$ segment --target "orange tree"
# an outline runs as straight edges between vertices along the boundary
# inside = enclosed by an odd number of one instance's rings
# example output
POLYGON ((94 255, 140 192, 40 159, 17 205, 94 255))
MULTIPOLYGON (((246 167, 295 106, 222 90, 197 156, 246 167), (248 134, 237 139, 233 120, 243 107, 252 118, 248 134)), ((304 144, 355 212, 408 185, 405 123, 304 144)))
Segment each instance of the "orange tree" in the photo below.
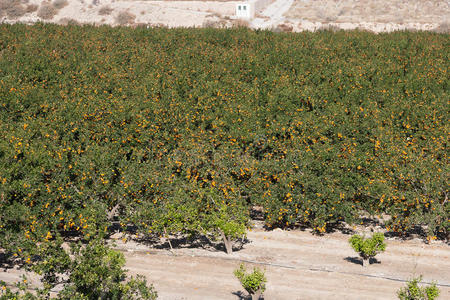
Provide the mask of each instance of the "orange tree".
POLYGON ((35 245, 70 236, 86 239, 107 234, 112 221, 117 217, 123 225, 135 225, 141 234, 193 232, 215 235, 226 227, 222 221, 228 218, 239 230, 248 223, 248 207, 262 205, 267 227, 305 225, 322 232, 342 222, 357 222, 362 214, 387 215, 386 227, 403 234, 416 227, 424 228, 429 238, 446 237, 449 229, 448 170, 447 146, 448 142, 448 34, 400 32, 376 35, 364 32, 277 34, 268 31, 119 28, 38 24, 34 26, 1 24, 0 29, 0 245, 10 256, 33 263, 35 245), (206 195, 212 191, 214 202, 206 195))

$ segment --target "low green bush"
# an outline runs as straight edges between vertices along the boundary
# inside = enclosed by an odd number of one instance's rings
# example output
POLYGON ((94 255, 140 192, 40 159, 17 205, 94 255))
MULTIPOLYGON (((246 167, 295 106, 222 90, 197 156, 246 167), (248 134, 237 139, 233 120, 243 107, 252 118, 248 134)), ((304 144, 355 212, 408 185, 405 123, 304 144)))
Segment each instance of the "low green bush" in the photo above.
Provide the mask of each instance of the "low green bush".
POLYGON ((375 257, 379 253, 385 251, 386 247, 386 243, 384 241, 384 235, 381 233, 374 233, 371 238, 365 238, 360 235, 354 235, 348 240, 354 250, 359 254, 363 261, 363 266, 365 266, 369 259, 375 257))
POLYGON ((36 289, 30 286, 25 276, 20 282, 15 284, 15 288, 10 288, 11 284, 0 282, 0 300, 13 299, 48 299, 52 291, 61 287, 57 295, 57 299, 77 300, 96 299, 153 300, 157 298, 157 293, 152 286, 147 284, 145 277, 141 275, 129 278, 124 267, 125 259, 123 254, 113 250, 100 239, 94 239, 85 244, 71 244, 70 252, 62 249, 62 239, 55 239, 40 247, 39 256, 43 258, 29 268, 41 276, 42 288, 36 289))
POLYGON ((234 274, 239 280, 244 289, 252 296, 252 300, 257 300, 266 289, 265 283, 266 285, 267 280, 265 276, 264 271, 262 271, 258 268, 254 268, 252 273, 247 274, 247 271, 243 263, 241 263, 238 269, 234 270, 234 274))
POLYGON ((134 299, 147 299, 152 300, 157 298, 157 294, 152 287, 147 285, 146 279, 142 276, 133 277, 127 280, 125 271, 123 267, 125 263, 125 259, 122 253, 112 250, 101 242, 93 241, 84 247, 77 245, 73 246, 71 252, 74 257, 71 261, 70 268, 69 283, 65 284, 63 289, 59 295, 61 299, 134 299))
POLYGON ((425 287, 420 287, 419 284, 422 280, 422 276, 418 276, 420 277, 414 278, 407 282, 407 286, 400 289, 397 294, 400 300, 431 300, 435 299, 439 296, 440 292, 435 283, 433 283, 429 286, 425 287))

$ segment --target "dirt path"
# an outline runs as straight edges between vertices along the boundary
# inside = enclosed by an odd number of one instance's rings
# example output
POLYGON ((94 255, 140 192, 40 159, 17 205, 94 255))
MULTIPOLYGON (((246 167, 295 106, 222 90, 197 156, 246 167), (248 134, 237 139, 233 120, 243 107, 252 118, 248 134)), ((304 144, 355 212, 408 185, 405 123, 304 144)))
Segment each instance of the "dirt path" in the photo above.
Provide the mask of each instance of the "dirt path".
POLYGON ((349 236, 339 233, 318 237, 306 231, 271 231, 255 230, 247 234, 250 242, 241 250, 230 255, 217 251, 183 248, 172 251, 150 249, 146 246, 133 243, 118 243, 117 248, 124 251, 127 261, 127 267, 132 274, 144 274, 156 287, 161 299, 238 299, 245 293, 232 273, 241 261, 252 262, 266 269, 268 281, 264 299, 396 299, 396 292, 410 276, 423 274, 425 282, 437 281, 441 292, 440 299, 450 299, 450 247, 442 243, 427 245, 418 240, 403 241, 395 240, 388 240, 387 252, 377 256, 379 261, 363 269, 347 242, 349 236))
POLYGON ((265 9, 261 14, 264 18, 254 18, 251 24, 253 28, 264 29, 270 28, 274 27, 284 21, 284 15, 290 8, 294 2, 294 0, 276 0, 265 9))
MULTIPOLYGON (((172 251, 164 249, 157 249, 132 241, 124 243, 118 234, 115 248, 123 252, 126 258, 126 266, 130 274, 143 274, 156 287, 160 299, 166 300, 185 299, 236 299, 242 299, 245 294, 238 281, 232 274, 241 262, 265 268, 268 281, 264 299, 383 299, 396 299, 396 291, 405 284, 405 280, 422 274, 425 282, 436 281, 441 291, 440 299, 450 299, 450 247, 442 242, 427 245, 419 240, 402 241, 393 239, 387 240, 387 251, 377 256, 378 261, 365 268, 360 265, 358 260, 347 242, 349 235, 338 233, 329 234, 321 237, 313 235, 308 231, 291 231, 254 229, 248 233, 249 243, 245 244, 244 248, 229 255, 217 250, 207 250, 199 248, 179 248, 172 251)), ((10 269, 0 271, 0 279, 10 284, 20 280, 21 270, 10 269)), ((33 285, 38 284, 37 276, 29 276, 33 285)))
POLYGON ((367 30, 375 32, 391 32, 397 30, 436 30, 440 32, 449 32, 450 0, 435 0, 431 1, 415 0, 406 1, 402 0, 276 0, 265 8, 263 12, 253 19, 249 20, 237 20, 235 16, 236 4, 243 1, 213 0, 182 1, 124 0, 73 0, 67 1, 67 5, 50 11, 47 4, 53 1, 31 0, 24 1, 9 1, 9 6, 0 11, 0 23, 18 23, 32 24, 36 22, 47 22, 63 24, 73 23, 138 26, 199 27, 212 27, 227 28, 237 25, 249 26, 253 28, 266 29, 278 28, 277 30, 300 32, 305 31, 315 31, 320 29, 367 30))

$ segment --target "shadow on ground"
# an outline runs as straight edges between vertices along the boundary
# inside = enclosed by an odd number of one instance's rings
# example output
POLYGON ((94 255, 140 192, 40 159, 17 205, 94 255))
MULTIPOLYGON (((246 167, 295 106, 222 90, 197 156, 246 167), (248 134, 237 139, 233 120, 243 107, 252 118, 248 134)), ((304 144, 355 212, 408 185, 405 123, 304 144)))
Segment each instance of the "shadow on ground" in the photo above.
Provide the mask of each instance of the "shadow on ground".
MULTIPOLYGON (((232 292, 233 295, 237 296, 239 300, 251 300, 252 298, 251 296, 247 294, 242 291, 235 291, 237 292, 232 292)), ((259 300, 264 300, 264 296, 260 296, 259 300)))
MULTIPOLYGON (((135 241, 141 243, 153 248, 158 249, 163 249, 168 250, 172 249, 189 248, 198 248, 207 250, 211 251, 215 251, 226 252, 225 246, 223 242, 214 240, 205 235, 197 234, 179 234, 175 235, 171 235, 170 238, 162 238, 156 235, 141 237, 136 237, 132 239, 135 241)), ((241 238, 236 241, 233 246, 233 251, 238 251, 243 249, 244 245, 251 242, 246 238, 241 238)))
MULTIPOLYGON (((358 257, 347 257, 343 260, 356 264, 363 265, 362 258, 358 257)), ((369 260, 369 264, 380 264, 381 262, 375 258, 370 258, 369 260)))

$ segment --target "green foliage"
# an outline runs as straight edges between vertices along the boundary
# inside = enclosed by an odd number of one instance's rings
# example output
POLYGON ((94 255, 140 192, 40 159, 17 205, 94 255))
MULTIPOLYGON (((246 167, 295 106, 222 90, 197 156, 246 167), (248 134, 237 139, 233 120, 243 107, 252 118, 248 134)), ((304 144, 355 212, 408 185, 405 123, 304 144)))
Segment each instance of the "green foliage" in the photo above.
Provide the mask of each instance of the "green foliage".
POLYGON ((369 238, 365 238, 360 235, 354 235, 348 240, 354 250, 359 253, 360 256, 365 260, 376 256, 377 253, 384 252, 386 248, 386 244, 384 241, 384 235, 381 233, 375 233, 369 238))
POLYGON ((216 228, 224 233, 226 237, 233 238, 233 239, 241 237, 245 237, 246 231, 246 227, 245 225, 241 223, 241 224, 234 221, 229 221, 222 219, 218 219, 215 223, 217 227, 216 228))
POLYGON ((206 218, 210 219, 209 223, 210 231, 215 232, 223 232, 225 236, 231 239, 241 238, 246 236, 246 231, 249 221, 248 210, 239 201, 235 201, 226 203, 225 200, 218 195, 211 189, 207 196, 209 203, 210 210, 207 213, 206 218))
POLYGON ((440 292, 439 288, 436 285, 436 283, 432 283, 431 285, 424 287, 420 287, 419 284, 422 279, 422 275, 407 282, 407 286, 400 289, 397 294, 400 300, 434 300, 439 296, 440 292))
POLYGON ((252 272, 248 274, 246 269, 243 263, 241 263, 238 269, 234 270, 234 274, 240 282, 244 289, 251 295, 255 294, 259 290, 264 293, 266 287, 265 285, 267 280, 263 271, 258 268, 254 268, 252 272))
POLYGON ((58 286, 62 286, 62 290, 58 292, 57 299, 133 299, 137 300, 144 299, 156 299, 157 295, 152 286, 147 284, 145 277, 139 275, 135 278, 127 278, 124 268, 125 260, 123 254, 111 249, 99 239, 92 240, 86 244, 71 244, 70 255, 61 247, 61 240, 57 239, 37 247, 39 255, 42 259, 37 262, 30 268, 42 277, 43 288, 37 289, 36 295, 29 293, 29 285, 25 278, 17 284, 17 288, 13 291, 2 282, 3 289, 0 294, 0 299, 43 299, 49 296, 51 290, 58 286))
POLYGON ((74 258, 71 263, 68 283, 60 293, 58 298, 65 299, 137 299, 156 299, 157 295, 154 291, 152 287, 148 287, 144 277, 131 278, 128 282, 124 282, 126 277, 124 268, 125 260, 123 254, 110 249, 101 243, 95 241, 88 244, 84 247, 80 245, 73 246, 72 251, 74 258))
POLYGON ((105 26, 64 26, 37 24, 33 26, 0 24, 0 35, 0 245, 11 259, 27 260, 33 257, 34 245, 72 236, 85 240, 107 234, 113 218, 118 218, 123 226, 134 225, 140 234, 201 233, 216 236, 219 229, 235 237, 244 232, 250 206, 263 206, 265 222, 268 227, 288 227, 303 224, 321 233, 341 222, 355 223, 363 210, 372 215, 389 214, 388 230, 406 234, 413 226, 425 226, 431 239, 448 235, 450 206, 448 201, 447 122, 448 77, 443 70, 448 69, 448 35, 422 32, 400 32, 376 35, 365 32, 329 32, 286 34, 245 30, 112 28, 105 26))
POLYGON ((242 239, 246 237, 246 232, 249 222, 248 210, 238 201, 230 203, 226 203, 225 200, 222 200, 211 190, 208 195, 208 199, 210 203, 209 207, 211 208, 206 215, 209 230, 214 236, 216 239, 219 235, 224 243, 226 251, 229 255, 233 250, 233 243, 235 239, 242 238, 242 239))
POLYGON ((128 207, 127 221, 131 221, 135 224, 137 224, 140 231, 145 234, 155 234, 159 235, 174 234, 180 233, 193 235, 198 234, 208 235, 214 239, 220 238, 223 232, 227 238, 231 240, 244 237, 249 221, 248 209, 231 192, 226 195, 218 191, 213 188, 207 189, 195 183, 188 186, 183 186, 180 182, 174 181, 180 185, 174 184, 172 190, 166 190, 166 195, 170 198, 151 202, 143 201, 135 205, 128 207))
POLYGON ((44 286, 42 293, 44 294, 49 292, 51 288, 62 282, 64 274, 71 271, 72 265, 72 261, 67 252, 62 247, 63 242, 61 238, 57 238, 41 245, 34 250, 33 256, 37 255, 37 256, 43 258, 31 265, 31 269, 38 274, 42 276, 41 280, 44 286))

